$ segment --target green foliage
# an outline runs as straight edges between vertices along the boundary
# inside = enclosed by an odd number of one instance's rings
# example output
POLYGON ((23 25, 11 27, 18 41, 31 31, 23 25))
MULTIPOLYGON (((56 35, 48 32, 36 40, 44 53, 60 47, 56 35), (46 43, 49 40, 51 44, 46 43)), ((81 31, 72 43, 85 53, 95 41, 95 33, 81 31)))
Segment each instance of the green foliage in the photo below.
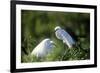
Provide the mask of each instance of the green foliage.
POLYGON ((90 26, 90 14, 88 13, 82 13, 66 12, 61 12, 39 11, 23 10, 21 12, 21 62, 35 62, 52 61, 60 61, 77 60, 85 60, 90 58, 90 26), (45 57, 43 58, 36 58, 35 56, 31 55, 32 50, 45 38, 50 38, 56 43, 56 47, 54 48, 53 48, 52 52, 45 57), (54 29, 56 26, 60 26, 70 33, 72 36, 76 41, 76 43, 75 47, 71 48, 68 48, 64 43, 63 45, 62 41, 57 39, 55 35, 54 29))

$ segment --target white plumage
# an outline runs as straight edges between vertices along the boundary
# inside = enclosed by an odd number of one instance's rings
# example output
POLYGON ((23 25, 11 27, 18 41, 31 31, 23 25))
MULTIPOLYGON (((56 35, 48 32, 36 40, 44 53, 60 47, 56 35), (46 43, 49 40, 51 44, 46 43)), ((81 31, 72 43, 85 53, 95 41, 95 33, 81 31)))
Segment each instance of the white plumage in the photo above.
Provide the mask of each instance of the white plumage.
POLYGON ((55 33, 57 38, 63 41, 64 44, 65 42, 66 46, 67 44, 70 49, 73 45, 74 43, 75 45, 75 43, 74 39, 70 36, 70 34, 60 27, 58 26, 56 27, 55 28, 55 33))
POLYGON ((48 38, 45 39, 38 44, 33 50, 31 54, 36 56, 37 57, 43 57, 47 55, 47 54, 51 52, 51 51, 54 46, 54 42, 52 41, 48 38))

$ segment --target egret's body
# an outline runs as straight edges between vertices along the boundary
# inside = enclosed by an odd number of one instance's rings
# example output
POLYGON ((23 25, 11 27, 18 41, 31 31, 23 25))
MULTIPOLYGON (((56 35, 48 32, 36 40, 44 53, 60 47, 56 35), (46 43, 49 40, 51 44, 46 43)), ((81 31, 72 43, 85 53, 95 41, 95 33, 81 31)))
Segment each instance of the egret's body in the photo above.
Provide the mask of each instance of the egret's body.
POLYGON ((63 29, 58 26, 55 28, 55 33, 57 38, 63 41, 64 44, 65 42, 66 46, 67 44, 70 49, 75 43, 74 39, 70 36, 70 34, 63 29))
POLYGON ((44 39, 44 40, 40 42, 41 43, 37 45, 33 50, 31 54, 36 56, 37 57, 43 57, 47 55, 47 54, 51 52, 52 48, 54 47, 53 43, 54 42, 49 39, 44 39))

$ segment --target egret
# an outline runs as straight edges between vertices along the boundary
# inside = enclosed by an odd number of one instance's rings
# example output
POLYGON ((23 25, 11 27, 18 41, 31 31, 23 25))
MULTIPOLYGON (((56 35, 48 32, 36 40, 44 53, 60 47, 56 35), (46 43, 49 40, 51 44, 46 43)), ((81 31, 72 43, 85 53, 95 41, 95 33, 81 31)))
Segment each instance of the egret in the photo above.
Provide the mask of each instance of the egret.
POLYGON ((65 43, 70 49, 75 43, 75 41, 68 32, 63 29, 59 26, 58 26, 56 27, 55 28, 55 34, 57 38, 63 41, 63 43, 65 43))
POLYGON ((37 57, 44 57, 51 52, 54 47, 54 42, 50 40, 52 39, 47 38, 45 39, 38 44, 33 50, 31 54, 36 56, 37 57))

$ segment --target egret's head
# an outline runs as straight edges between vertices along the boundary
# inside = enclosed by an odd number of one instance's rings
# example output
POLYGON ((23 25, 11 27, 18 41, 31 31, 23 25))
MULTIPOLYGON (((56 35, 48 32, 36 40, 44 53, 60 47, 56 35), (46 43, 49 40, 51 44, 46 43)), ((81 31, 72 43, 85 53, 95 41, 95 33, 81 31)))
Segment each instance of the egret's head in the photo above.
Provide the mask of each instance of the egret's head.
POLYGON ((55 45, 55 42, 54 41, 50 41, 50 44, 55 45))
POLYGON ((46 45, 51 44, 54 42, 52 41, 48 38, 44 39, 43 41, 46 45))
POLYGON ((49 39, 48 39, 45 41, 45 45, 49 47, 47 48, 54 48, 55 46, 55 45, 54 41, 53 41, 49 39))
POLYGON ((55 29, 56 32, 59 28, 60 29, 62 28, 60 26, 56 26, 55 29))
POLYGON ((56 47, 56 43, 54 41, 50 41, 51 44, 53 48, 56 47))
POLYGON ((47 43, 51 45, 54 45, 55 44, 54 41, 48 40, 47 39, 47 43))

